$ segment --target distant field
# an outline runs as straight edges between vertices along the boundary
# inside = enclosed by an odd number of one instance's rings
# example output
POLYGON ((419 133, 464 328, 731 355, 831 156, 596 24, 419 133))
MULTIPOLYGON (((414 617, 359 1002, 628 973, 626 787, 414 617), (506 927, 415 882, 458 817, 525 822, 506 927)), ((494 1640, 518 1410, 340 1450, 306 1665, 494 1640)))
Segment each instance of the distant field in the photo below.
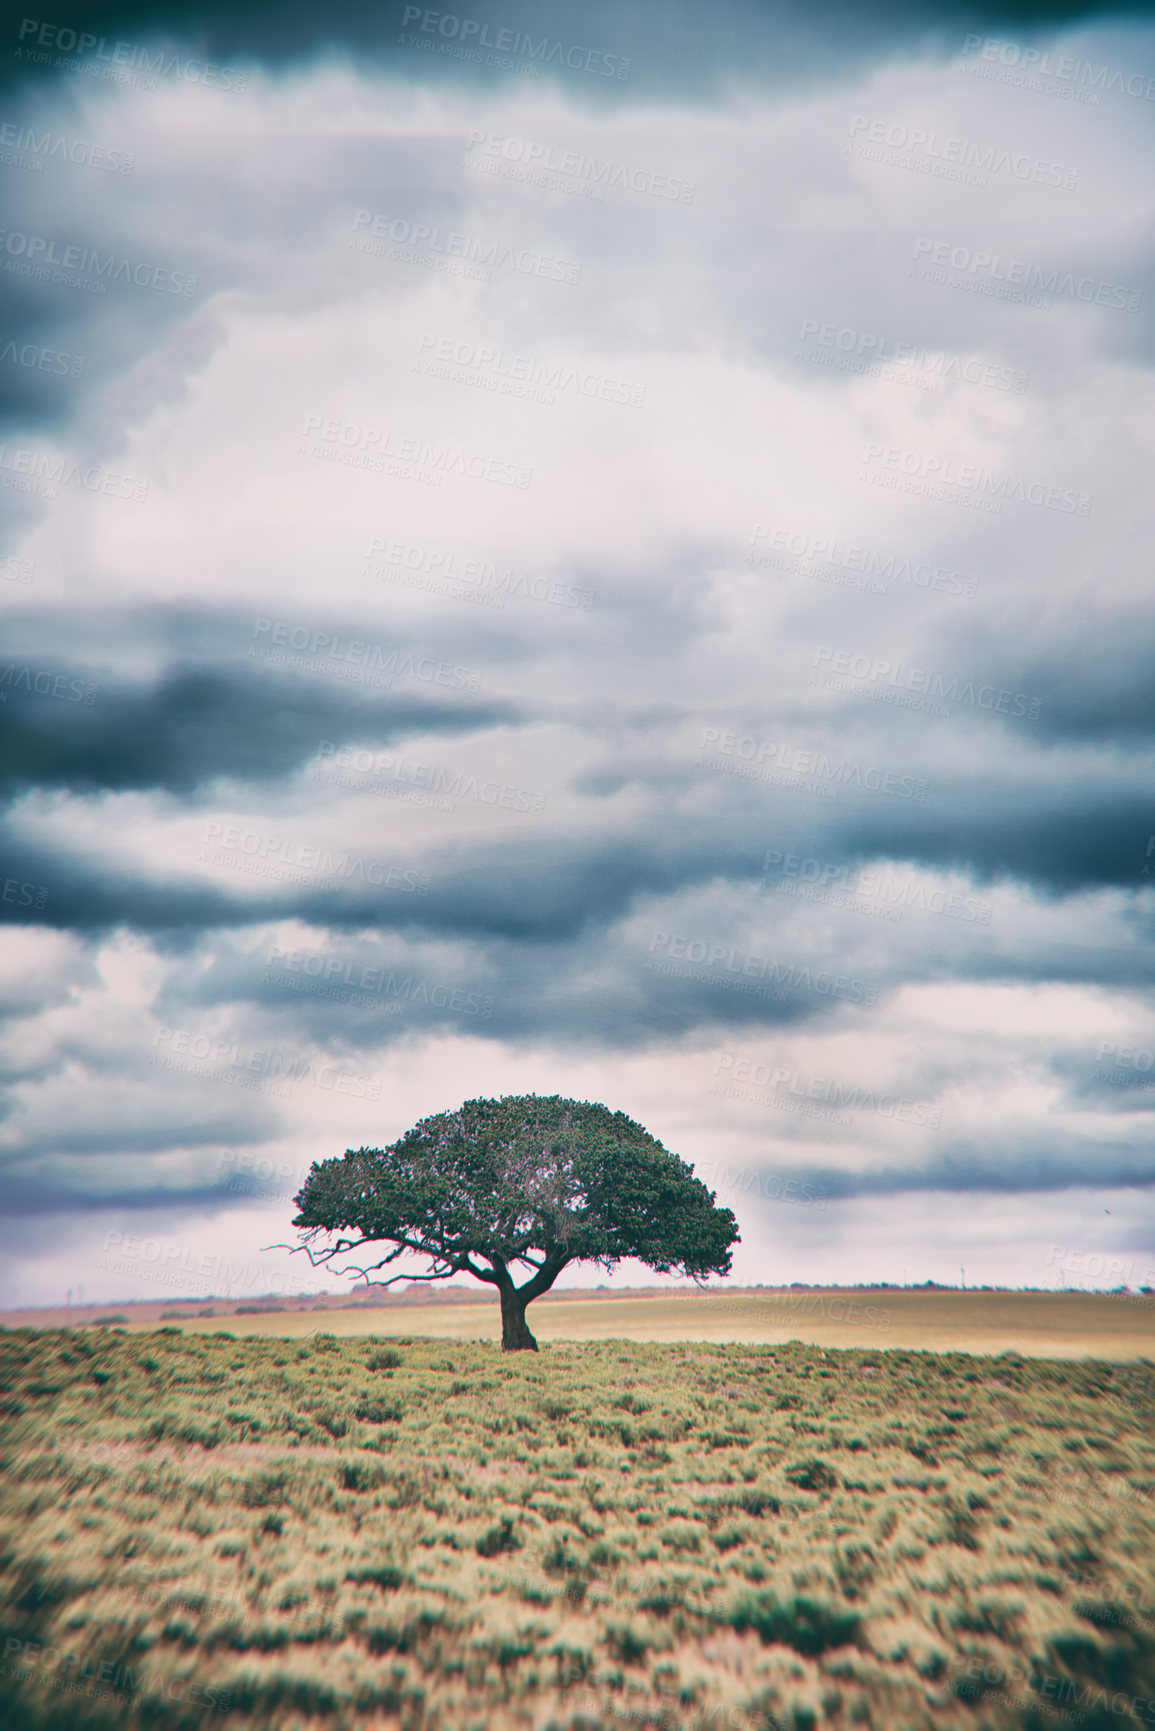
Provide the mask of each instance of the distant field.
MULTIPOLYGON (((543 1298, 529 1308, 528 1320, 539 1341, 591 1341, 612 1339, 671 1343, 685 1341, 765 1345, 795 1340, 826 1347, 959 1351, 995 1355, 1007 1350, 1048 1358, 1155 1359, 1155 1296, 1125 1294, 811 1289, 793 1292, 698 1295, 543 1298)), ((194 1333, 230 1331, 238 1336, 299 1338, 321 1329, 343 1337, 362 1336, 500 1340, 499 1307, 482 1294, 477 1303, 396 1306, 361 1310, 302 1310, 181 1320, 180 1326, 194 1333)), ((156 1327, 154 1319, 131 1327, 156 1327)))
MULTIPOLYGON (((0 1333, 0 1726, 7 1731, 765 1731, 1044 1731, 1155 1726, 1155 1370, 1147 1365, 924 1353, 899 1348, 572 1342, 507 1356, 485 1341, 235 1338, 172 1327, 167 1332, 23 1331, 0 1333)), ((960 1326, 957 1298, 937 1313, 920 1294, 902 1327, 960 1326)), ((1020 1328, 1036 1313, 1012 1304, 1020 1328)))

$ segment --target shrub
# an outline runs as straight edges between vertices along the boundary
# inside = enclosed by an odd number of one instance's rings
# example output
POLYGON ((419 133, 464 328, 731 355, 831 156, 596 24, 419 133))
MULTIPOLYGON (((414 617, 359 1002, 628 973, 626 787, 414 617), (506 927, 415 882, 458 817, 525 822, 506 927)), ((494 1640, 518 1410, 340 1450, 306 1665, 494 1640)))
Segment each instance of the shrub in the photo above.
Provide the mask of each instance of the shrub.
POLYGON ((607 1644, 623 1664, 636 1664, 643 1661, 652 1643, 642 1633, 627 1625, 610 1626, 607 1630, 607 1644))
POLYGON ((768 1511, 773 1514, 780 1513, 780 1503, 778 1498, 763 1491, 755 1489, 746 1489, 737 1497, 737 1506, 746 1513, 756 1517, 768 1511))
POLYGON ((403 1409, 395 1403, 385 1403, 374 1400, 363 1400, 355 1407, 355 1417, 362 1422, 376 1424, 401 1421, 403 1415, 403 1409))
POLYGON ((340 1482, 345 1489, 357 1492, 362 1492, 376 1488, 385 1482, 387 1476, 383 1467, 375 1461, 371 1462, 354 1459, 342 1463, 339 1472, 340 1482))
POLYGON ((372 1583, 387 1591, 395 1590, 404 1583, 405 1577, 403 1570, 390 1562, 380 1562, 371 1564, 357 1566, 347 1571, 345 1579, 354 1583, 372 1583))
POLYGON ((785 1476, 788 1482, 800 1489, 821 1494, 832 1490, 838 1486, 838 1476, 828 1464, 819 1458, 812 1458, 799 1462, 787 1469, 785 1476))
POLYGON ((795 1597, 789 1602, 781 1603, 772 1592, 764 1590, 740 1597, 732 1607, 727 1620, 738 1633, 752 1628, 766 1644, 784 1644, 806 1656, 813 1656, 833 1647, 847 1645, 857 1641, 862 1626, 858 1614, 803 1597, 795 1597))
POLYGON ((491 1528, 480 1538, 476 1541, 475 1549, 480 1556, 487 1558, 521 1548, 511 1519, 504 1516, 499 1523, 491 1528))

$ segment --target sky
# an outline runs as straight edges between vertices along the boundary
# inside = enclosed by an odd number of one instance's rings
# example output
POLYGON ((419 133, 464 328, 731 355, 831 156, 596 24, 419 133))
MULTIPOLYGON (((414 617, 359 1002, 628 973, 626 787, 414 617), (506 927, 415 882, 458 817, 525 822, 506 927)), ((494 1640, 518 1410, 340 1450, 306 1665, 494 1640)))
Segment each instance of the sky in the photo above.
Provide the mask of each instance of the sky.
POLYGON ((475 6, 105 7, 11 21, 0 44, 1 772, 0 1305, 347 1288, 296 1250, 292 1199, 313 1161, 391 1142, 420 1118, 478 1096, 558 1094, 622 1109, 690 1163, 740 1223, 734 1282, 894 1281, 1106 1288, 1155 1284, 1155 961, 1151 531, 1155 27, 1149 7, 961 5, 475 6))

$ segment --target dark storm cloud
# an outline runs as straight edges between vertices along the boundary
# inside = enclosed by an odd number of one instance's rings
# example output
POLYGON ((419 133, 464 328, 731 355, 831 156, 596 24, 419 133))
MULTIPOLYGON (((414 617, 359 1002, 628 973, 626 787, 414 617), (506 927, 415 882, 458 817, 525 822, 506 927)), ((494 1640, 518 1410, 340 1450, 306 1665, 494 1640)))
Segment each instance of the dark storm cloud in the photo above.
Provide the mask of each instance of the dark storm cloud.
POLYGON ((1081 780, 1058 781, 1053 768, 1040 754, 1034 778, 1030 759, 1016 766, 1017 773, 977 774, 972 771, 957 773, 947 786, 940 780, 934 801, 918 807, 885 810, 863 802, 851 814, 810 830, 814 846, 828 846, 837 861, 887 858, 938 869, 959 869, 983 886, 1013 879, 1044 896, 1069 895, 1106 887, 1138 889, 1152 821, 1151 798, 1142 785, 1143 766, 1135 765, 1130 786, 1109 786, 1113 767, 1109 761, 1081 780))
MULTIPOLYGON (((731 0, 723 10, 652 0, 547 6, 528 0, 488 0, 485 6, 440 7, 437 12, 490 22, 491 27, 588 43, 630 60, 631 87, 701 90, 735 71, 776 81, 834 69, 935 40, 954 50, 967 31, 1034 33, 1101 19, 1150 16, 1151 0, 892 0, 863 9, 852 0, 828 0, 821 6, 731 0)), ((181 42, 208 59, 281 68, 331 49, 372 56, 412 71, 413 52, 399 42, 406 8, 399 0, 341 0, 322 9, 304 0, 251 0, 241 8, 225 0, 182 0, 175 5, 149 0, 117 0, 114 4, 60 7, 53 21, 100 37, 181 42)), ((421 59, 451 75, 468 77, 475 68, 431 53, 421 59)), ((9 76, 50 75, 50 69, 18 61, 6 69, 9 76)), ((427 38, 434 47, 450 37, 434 31, 427 38)), ((477 76, 492 83, 494 71, 480 66, 477 76)))
MULTIPOLYGON (((97 1210, 163 1210, 168 1219, 220 1209, 223 1194, 218 1186, 191 1183, 166 1186, 157 1184, 108 1189, 61 1183, 58 1176, 47 1172, 42 1178, 33 1173, 19 1176, 0 1174, 0 1203, 7 1217, 48 1217, 97 1210)), ((243 1194, 228 1195, 229 1208, 244 1207, 247 1201, 243 1194)), ((228 1138, 236 1143, 245 1140, 233 1127, 228 1138)), ((263 1132, 248 1139, 259 1142, 265 1140, 263 1132)), ((254 1206, 260 1198, 252 1198, 254 1206)))
MULTIPOLYGON (((179 402, 229 339, 212 306, 215 297, 241 290, 284 302, 361 294, 356 269, 346 281, 339 251, 355 206, 413 200, 451 226, 468 195, 453 183, 461 139, 417 140, 351 136, 347 139, 289 139, 281 146, 292 167, 285 184, 268 190, 255 219, 249 184, 217 159, 204 167, 217 181, 214 221, 170 224, 171 202, 159 194, 168 160, 141 163, 133 180, 93 192, 50 160, 48 172, 6 175, 0 279, 0 433, 17 446, 23 438, 63 431, 99 450, 116 449, 123 416, 130 422, 158 401, 179 402), (46 258, 62 262, 70 251, 82 263, 71 270, 40 270, 46 258), (122 381, 147 359, 151 369, 126 392, 122 381), (119 415, 108 417, 109 391, 116 393, 119 415)), ((58 135, 84 131, 83 111, 69 116, 69 101, 88 80, 66 80, 64 87, 39 93, 54 100, 12 106, 0 119, 58 135)), ((402 300, 404 283, 384 287, 374 275, 374 292, 402 300)), ((0 37, 0 78, 6 60, 0 37)))
MULTIPOLYGON (((415 734, 453 736, 512 720, 519 711, 513 704, 456 693, 451 699, 429 678, 429 696, 416 678, 409 682, 414 689, 379 692, 323 677, 329 670, 322 655, 298 672, 243 661, 236 645, 253 638, 253 614, 226 624, 233 654, 214 663, 197 661, 187 652, 152 680, 135 679, 37 647, 69 634, 44 627, 27 637, 9 625, 7 657, 0 666, 0 791, 10 799, 31 787, 68 789, 80 793, 155 788, 188 799, 220 779, 265 782, 288 776, 316 754, 320 739, 388 743, 415 734)), ((450 666, 451 649, 401 645, 399 660, 450 666)), ((196 621, 169 620, 170 629, 188 625, 190 638, 196 636, 196 621)), ((340 628, 328 624, 329 636, 341 639, 340 628)), ((345 645, 355 633, 343 632, 345 645)))
MULTIPOLYGON (((711 793, 715 819, 690 828, 672 811, 578 835, 519 828, 509 836, 425 845, 415 860, 430 879, 427 895, 391 898, 350 880, 337 897, 284 886, 243 898, 201 882, 83 859, 72 848, 27 840, 17 822, 0 840, 5 879, 46 891, 42 911, 24 891, 0 900, 0 918, 90 930, 121 924, 152 932, 257 924, 289 916, 350 932, 367 924, 417 928, 476 943, 565 949, 610 928, 638 905, 716 880, 740 889, 762 876, 765 849, 775 845, 848 871, 879 859, 965 874, 981 886, 1016 880, 1046 900, 1106 888, 1139 889, 1153 819, 1143 763, 1108 753, 1080 773, 1059 773, 1050 750, 1007 752, 992 734, 975 733, 975 746, 988 752, 989 769, 958 765, 940 769, 926 801, 844 797, 829 801, 734 783, 672 762, 647 769, 625 747, 626 765, 577 778, 587 800, 656 778, 663 799, 696 785, 711 793)), ((0 708, 11 796, 35 787, 92 794, 107 790, 160 789, 200 805, 225 778, 272 790, 315 755, 320 738, 385 744, 411 734, 453 737, 509 718, 504 705, 367 697, 289 676, 225 672, 169 673, 143 691, 113 686, 91 709, 36 695, 0 708)), ((1055 951, 1056 977, 1086 977, 1086 959, 1075 950, 1064 961, 1055 951)), ((982 951, 974 962, 980 973, 989 965, 982 951)))
POLYGON ((1136 1130, 1134 1142, 1105 1146, 1101 1139, 1071 1131, 1065 1138, 1042 1137, 1032 1128, 1000 1137, 997 1148, 960 1138, 943 1141, 922 1165, 854 1171, 822 1165, 800 1165, 790 1174, 822 1189, 831 1200, 925 1191, 971 1194, 990 1193, 1008 1195, 1093 1188, 1105 1191, 1115 1187, 1148 1186, 1155 1180, 1155 1162, 1146 1130, 1136 1130))
MULTIPOLYGON (((138 868, 118 868, 82 859, 74 849, 35 847, 0 828, 4 877, 0 889, 13 884, 18 889, 0 902, 0 924, 15 926, 40 925, 94 936, 122 927, 153 936, 165 949, 185 949, 205 931, 247 926, 281 918, 315 919, 319 924, 333 920, 333 899, 319 894, 272 889, 257 903, 192 880, 175 881, 172 874, 149 876, 138 868), (44 893, 42 905, 20 893, 26 885, 44 893)), ((345 908, 343 916, 353 924, 405 922, 406 910, 382 901, 361 899, 345 908)))
POLYGON ((1024 614, 979 622, 954 633, 952 643, 943 649, 956 657, 979 653, 986 678, 1027 687, 1041 699, 1037 730, 1041 737, 1057 744, 1115 744, 1122 751, 1149 750, 1155 715, 1155 612, 1123 603, 1112 606, 1111 582, 1097 578, 1094 586, 1106 591, 1096 605, 1076 595, 1067 607, 1044 620, 1024 614))

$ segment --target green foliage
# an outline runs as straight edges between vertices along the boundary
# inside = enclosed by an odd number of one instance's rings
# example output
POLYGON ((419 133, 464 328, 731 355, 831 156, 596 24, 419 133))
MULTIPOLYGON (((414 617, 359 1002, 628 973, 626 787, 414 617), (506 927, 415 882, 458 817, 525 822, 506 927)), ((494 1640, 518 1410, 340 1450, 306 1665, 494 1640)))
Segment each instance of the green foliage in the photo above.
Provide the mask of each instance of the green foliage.
POLYGON ((370 1582, 385 1591, 392 1591, 401 1587, 405 1580, 404 1570, 391 1563, 382 1562, 362 1566, 349 1570, 345 1579, 357 1583, 370 1582))
POLYGON ((797 1596, 786 1603, 780 1603, 773 1592, 762 1591, 741 1596, 730 1610, 729 1621, 736 1630, 753 1629, 765 1643, 777 1643, 789 1646, 801 1654, 812 1655, 857 1641, 861 1627, 861 1618, 853 1612, 797 1596))
POLYGON ((820 1494, 833 1490, 838 1485, 838 1475, 823 1459, 811 1458, 800 1462, 788 1468, 785 1474, 787 1482, 802 1490, 820 1494))
POLYGON ((364 1148, 314 1164, 298 1197, 294 1224, 308 1232, 339 1234, 333 1253, 369 1242, 395 1246, 373 1267, 382 1267, 413 1250, 431 1258, 438 1275, 464 1271, 500 1285, 510 1265, 540 1257, 541 1275, 528 1282, 531 1297, 547 1289, 562 1268, 575 1261, 593 1261, 608 1269, 625 1257, 639 1258, 657 1271, 700 1276, 728 1273, 738 1226, 730 1209, 720 1208, 689 1166, 624 1114, 594 1103, 551 1096, 469 1100, 455 1111, 426 1118, 386 1150, 364 1148))
POLYGON ((520 1548, 520 1541, 516 1535, 512 1519, 506 1516, 477 1540, 475 1548, 480 1556, 488 1558, 520 1548))
POLYGON ((383 1424, 389 1422, 399 1422, 403 1416, 402 1407, 396 1403, 389 1403, 376 1400, 365 1399, 359 1402, 355 1410, 355 1417, 362 1422, 374 1424, 383 1424))

